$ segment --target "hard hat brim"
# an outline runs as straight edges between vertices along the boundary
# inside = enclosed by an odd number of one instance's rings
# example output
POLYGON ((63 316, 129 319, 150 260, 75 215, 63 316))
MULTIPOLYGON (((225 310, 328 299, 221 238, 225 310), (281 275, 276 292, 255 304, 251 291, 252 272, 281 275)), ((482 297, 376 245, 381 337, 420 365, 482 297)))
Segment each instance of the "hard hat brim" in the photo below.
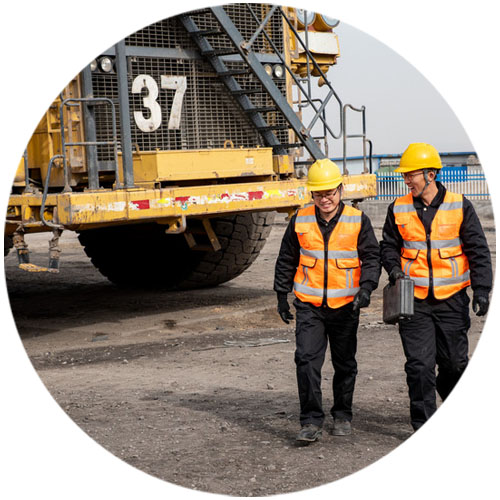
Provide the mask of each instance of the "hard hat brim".
POLYGON ((334 180, 330 182, 311 183, 309 182, 306 183, 306 188, 311 191, 323 191, 337 188, 339 186, 342 184, 342 179, 340 180, 334 180))
POLYGON ((414 166, 405 166, 401 167, 401 166, 394 169, 394 172, 399 173, 405 173, 414 171, 419 170, 430 169, 434 169, 438 170, 442 168, 442 164, 437 164, 434 166, 424 166, 426 167, 416 165, 414 166))

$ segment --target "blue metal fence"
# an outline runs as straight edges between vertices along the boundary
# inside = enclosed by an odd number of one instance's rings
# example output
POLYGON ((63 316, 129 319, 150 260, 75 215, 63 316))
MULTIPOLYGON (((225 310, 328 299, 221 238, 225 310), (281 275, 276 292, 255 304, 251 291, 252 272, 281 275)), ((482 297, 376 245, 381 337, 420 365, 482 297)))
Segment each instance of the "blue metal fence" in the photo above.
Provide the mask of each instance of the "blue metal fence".
MULTIPOLYGON (((488 187, 484 173, 481 168, 477 167, 463 166, 446 166, 441 169, 437 178, 440 181, 451 191, 463 194, 467 197, 478 200, 489 200, 490 196, 488 187)), ((377 195, 376 200, 391 200, 397 197, 407 194, 408 190, 400 174, 389 171, 381 172, 376 170, 377 186, 377 195)))

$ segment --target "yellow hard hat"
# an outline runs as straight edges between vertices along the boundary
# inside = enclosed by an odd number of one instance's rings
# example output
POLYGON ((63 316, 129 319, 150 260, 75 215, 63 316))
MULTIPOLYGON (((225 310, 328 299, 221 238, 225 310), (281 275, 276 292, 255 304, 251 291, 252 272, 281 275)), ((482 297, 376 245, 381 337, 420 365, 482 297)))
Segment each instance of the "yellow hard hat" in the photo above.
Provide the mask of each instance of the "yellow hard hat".
POLYGON ((309 169, 306 187, 311 191, 322 191, 337 188, 342 182, 343 178, 337 165, 332 161, 326 158, 325 159, 321 159, 314 162, 309 169))
POLYGON ((434 169, 442 169, 442 163, 438 151, 432 145, 424 143, 412 143, 407 148, 401 157, 399 167, 393 171, 403 173, 429 168, 434 169))

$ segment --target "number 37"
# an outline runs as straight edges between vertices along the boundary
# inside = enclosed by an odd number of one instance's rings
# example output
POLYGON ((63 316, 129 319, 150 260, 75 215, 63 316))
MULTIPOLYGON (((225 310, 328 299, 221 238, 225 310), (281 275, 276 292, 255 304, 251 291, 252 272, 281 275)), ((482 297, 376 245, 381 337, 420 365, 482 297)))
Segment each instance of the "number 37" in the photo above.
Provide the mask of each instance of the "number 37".
MULTIPOLYGON (((156 82, 151 76, 144 74, 140 74, 134 79, 131 92, 138 95, 145 87, 149 94, 143 98, 143 106, 150 110, 150 118, 145 118, 142 111, 134 111, 134 119, 139 129, 144 132, 152 132, 156 130, 160 127, 162 120, 162 110, 157 101, 159 90, 156 82)), ((187 81, 186 76, 169 76, 161 75, 161 88, 166 89, 175 90, 175 93, 170 114, 168 125, 168 129, 179 129, 182 108, 183 98, 187 88, 187 81)))

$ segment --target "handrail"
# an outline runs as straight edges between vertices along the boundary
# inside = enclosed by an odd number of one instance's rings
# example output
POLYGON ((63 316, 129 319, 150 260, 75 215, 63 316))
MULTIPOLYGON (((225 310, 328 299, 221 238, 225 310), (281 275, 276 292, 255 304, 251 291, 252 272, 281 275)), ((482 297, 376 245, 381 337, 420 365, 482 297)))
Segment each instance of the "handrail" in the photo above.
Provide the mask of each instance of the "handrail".
POLYGON ((250 40, 242 45, 243 49, 248 51, 255 41, 259 35, 271 18, 275 11, 278 7, 277 5, 274 5, 267 14, 263 21, 261 22, 259 27, 252 36, 250 40))
POLYGON ((66 147, 75 146, 81 146, 86 147, 104 145, 113 146, 114 158, 115 187, 117 189, 121 187, 118 169, 118 141, 116 121, 116 114, 115 105, 110 98, 100 97, 90 97, 88 98, 69 98, 65 99, 61 102, 60 109, 61 137, 61 141, 63 164, 63 168, 65 184, 63 192, 71 192, 72 190, 69 184, 69 172, 66 155, 66 147), (110 104, 112 111, 111 115, 112 119, 112 141, 95 141, 65 142, 64 125, 64 105, 73 106, 83 102, 95 105, 110 104))
MULTIPOLYGON (((360 109, 348 104, 343 103, 309 48, 309 32, 305 29, 305 38, 295 27, 282 7, 272 6, 266 13, 259 17, 250 4, 245 4, 256 27, 251 32, 247 42, 221 6, 210 9, 242 58, 253 72, 286 120, 302 145, 306 148, 313 159, 328 157, 328 139, 343 140, 344 171, 347 172, 346 157, 346 139, 356 136, 347 134, 346 125, 346 109, 362 112, 363 128, 363 150, 364 171, 367 172, 367 146, 370 146, 370 172, 372 168, 371 160, 372 144, 366 137, 366 125, 364 107, 360 109), (291 104, 285 101, 281 91, 265 71, 261 63, 250 49, 260 35, 262 36, 297 87, 297 99, 291 104), (275 12, 279 12, 278 19, 285 20, 284 26, 288 25, 290 31, 295 37, 301 54, 305 53, 307 70, 307 79, 295 74, 291 64, 287 63, 283 53, 278 48, 267 28, 275 12), (326 117, 327 105, 331 104, 332 96, 338 104, 339 122, 338 131, 333 131, 326 117), (312 94, 311 81, 313 73, 319 77, 328 90, 324 98, 314 98, 312 94), (303 108, 310 108, 311 120, 307 127, 300 113, 303 108), (317 125, 319 121, 322 125, 324 135, 314 133, 312 129, 317 125), (324 141, 324 148, 320 147, 319 141, 324 141), (307 82, 307 88, 303 82, 307 82)), ((185 26, 189 33, 204 33, 191 29, 185 26)), ((201 46, 198 35, 195 41, 201 46)), ((224 73, 216 69, 219 76, 224 73)), ((261 131, 270 127, 260 127, 261 131)))
MULTIPOLYGON (((343 105, 342 101, 329 81, 320 66, 315 59, 313 54, 310 51, 307 44, 302 40, 298 32, 280 6, 279 9, 280 12, 298 41, 306 52, 306 61, 310 60, 314 67, 330 90, 328 101, 333 94, 339 105, 340 123, 340 130, 337 136, 328 128, 330 133, 334 139, 339 139, 343 134, 342 111, 343 105)), ((318 115, 321 111, 312 106, 318 115)), ((306 95, 307 95, 299 84, 298 84, 301 91, 306 95)), ((293 77, 294 77, 293 72, 291 72, 291 68, 287 68, 293 77)), ((297 84, 297 80, 295 77, 294 79, 297 84)), ((311 101, 310 95, 308 100, 311 101)), ((306 31, 306 38, 307 36, 307 29, 306 31)), ((308 80, 310 80, 309 76, 308 80)), ((314 121, 316 121, 316 117, 314 121)))
POLYGON ((373 144, 371 140, 365 138, 365 140, 369 145, 369 157, 368 155, 369 161, 369 173, 372 174, 373 172, 372 160, 373 154, 373 144))
POLYGON ((370 167, 370 174, 372 171, 372 142, 366 138, 366 117, 365 113, 366 109, 365 106, 357 108, 350 104, 346 104, 343 108, 343 121, 345 129, 343 136, 343 173, 348 176, 347 163, 347 139, 352 138, 362 138, 363 156, 363 172, 368 173, 367 164, 366 144, 368 143, 370 147, 369 161, 370 167), (362 114, 362 134, 348 134, 346 124, 346 115, 347 107, 354 111, 362 114))
MULTIPOLYGON (((335 139, 341 139, 343 130, 342 123, 342 101, 333 88, 311 53, 308 47, 305 46, 298 33, 293 26, 281 7, 278 7, 278 10, 283 18, 284 18, 303 47, 314 66, 323 78, 331 92, 328 98, 329 100, 333 94, 339 104, 340 124, 340 129, 337 135, 334 133, 329 126, 326 120, 321 119, 331 136, 335 139)), ((299 80, 278 50, 275 43, 265 30, 262 33, 278 57, 285 68, 293 79, 298 88, 306 98, 307 102, 311 105, 316 114, 313 120, 316 122, 322 110, 316 108, 310 95, 303 87, 299 80)), ((248 3, 246 5, 255 21, 259 26, 261 22, 248 3)), ((309 132, 314 122, 310 127, 306 129, 309 132)))
POLYGON ((60 229, 64 229, 64 226, 60 224, 55 224, 46 220, 44 216, 46 201, 48 194, 48 188, 49 188, 51 172, 53 164, 56 159, 64 159, 64 155, 60 154, 52 157, 49 162, 42 197, 40 209, 40 218, 43 224, 50 227, 60 229))
POLYGON ((30 183, 29 172, 28 156, 28 152, 27 148, 26 148, 23 155, 24 165, 25 182, 25 186, 24 193, 33 193, 33 190, 30 183))

